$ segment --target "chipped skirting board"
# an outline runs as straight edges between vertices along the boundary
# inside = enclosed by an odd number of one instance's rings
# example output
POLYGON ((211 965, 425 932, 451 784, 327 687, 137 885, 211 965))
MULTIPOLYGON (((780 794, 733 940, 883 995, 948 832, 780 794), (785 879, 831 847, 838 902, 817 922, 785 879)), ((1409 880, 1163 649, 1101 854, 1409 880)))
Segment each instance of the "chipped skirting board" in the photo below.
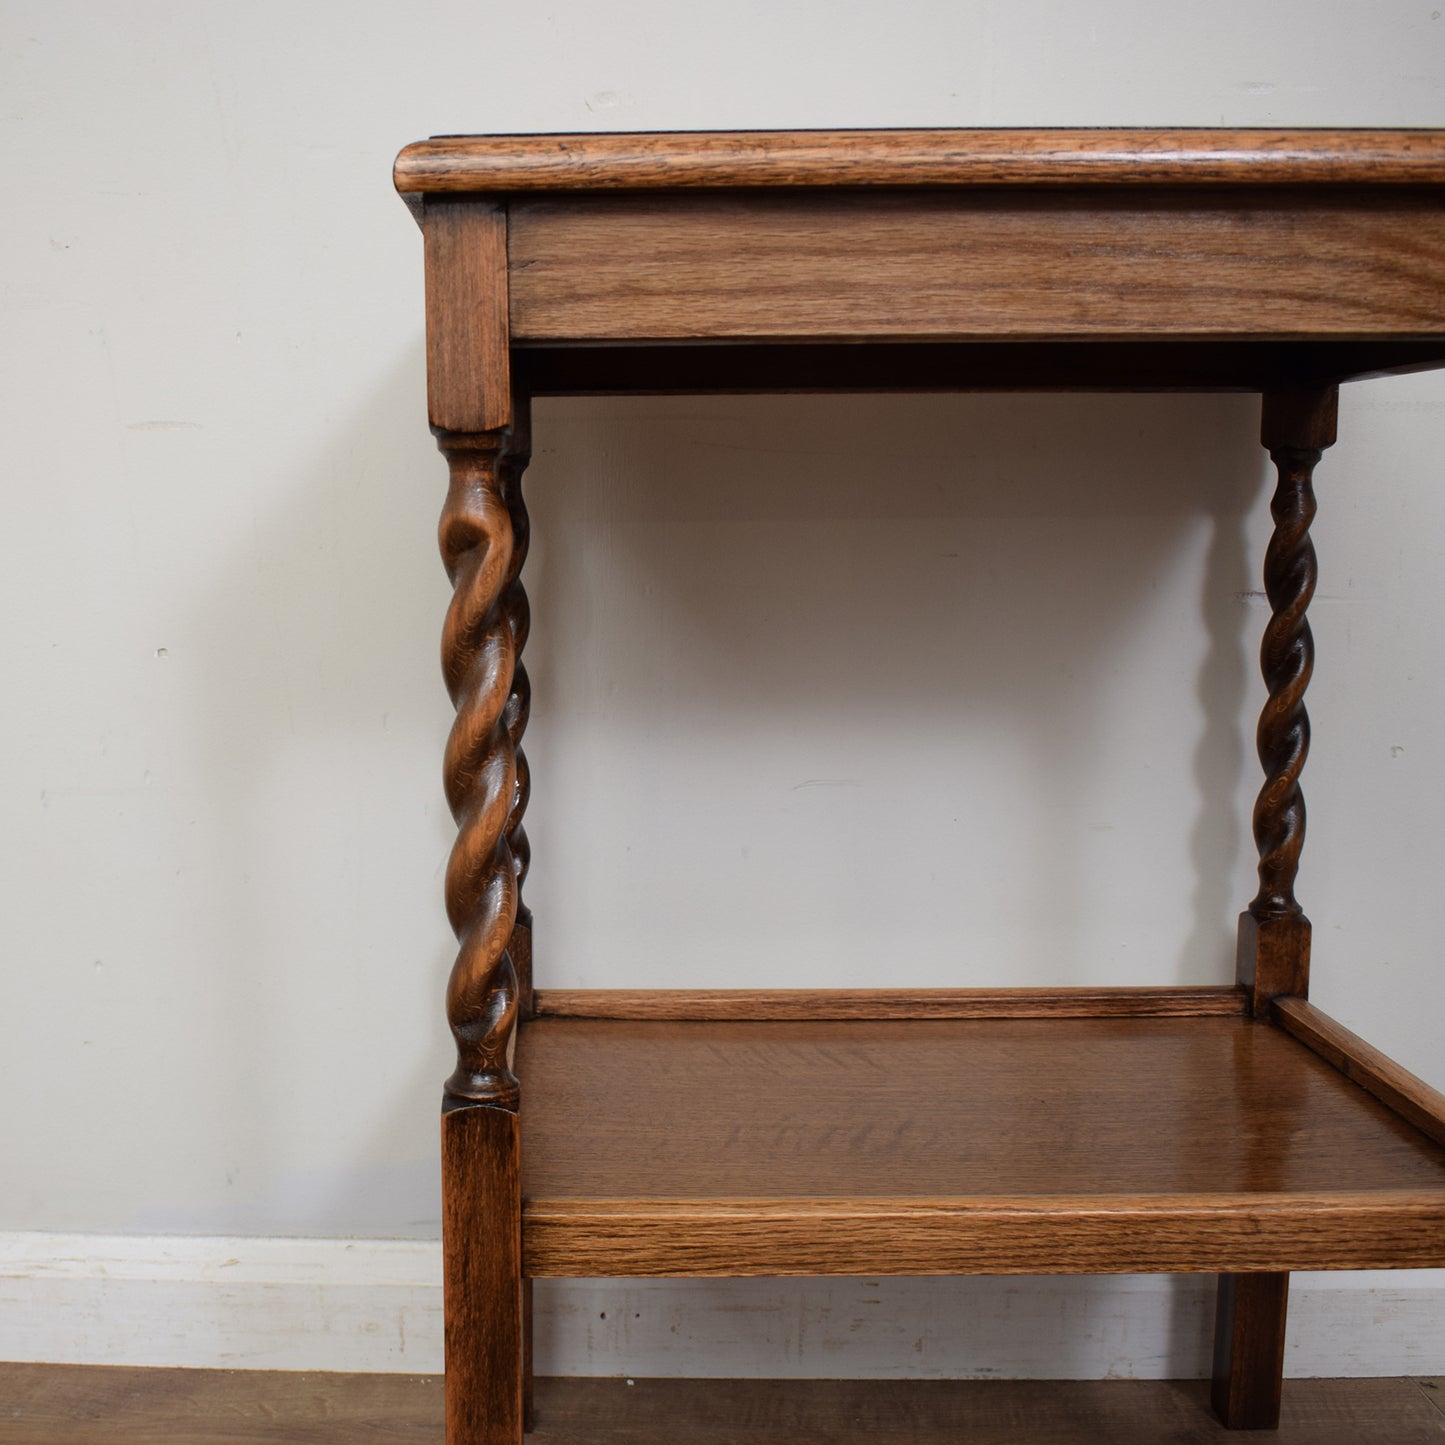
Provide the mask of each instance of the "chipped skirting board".
MULTIPOLYGON (((1059 1278, 541 1281, 536 1286, 539 1373, 642 1376, 1180 1378, 1209 1373, 1213 1277, 1108 1276, 1059 1278)), ((149 1237, 0 1233, 0 1360, 172 1366, 434 1373, 443 1364, 439 1246, 423 1240, 149 1237)), ((1290 1376, 1445 1374, 1445 1271, 1294 1276, 1286 1364, 1290 1376)))

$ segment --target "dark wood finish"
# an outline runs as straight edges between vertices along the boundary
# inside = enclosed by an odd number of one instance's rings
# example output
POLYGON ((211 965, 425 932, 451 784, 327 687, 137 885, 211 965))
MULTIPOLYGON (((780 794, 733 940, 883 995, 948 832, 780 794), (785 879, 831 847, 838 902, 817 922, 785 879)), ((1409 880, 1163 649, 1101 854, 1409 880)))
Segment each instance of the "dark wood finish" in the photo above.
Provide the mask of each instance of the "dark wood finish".
POLYGON ((1225 1274, 1219 1279, 1211 1405, 1222 1423, 1230 1429, 1275 1429, 1280 1422, 1289 1278, 1287 1273, 1225 1274))
MULTIPOLYGON (((1257 728, 1257 749, 1266 776, 1253 812, 1253 830, 1259 857, 1257 895, 1238 922, 1236 976, 1249 995, 1252 1013, 1267 1017, 1274 997, 1308 994, 1312 929, 1294 893, 1307 818, 1299 780, 1309 751, 1310 726, 1303 698, 1313 671, 1314 646, 1306 614, 1316 586, 1317 566, 1309 531, 1317 507, 1311 479, 1324 450, 1336 441, 1338 392, 1334 385, 1280 387, 1263 393, 1261 441, 1279 470, 1271 508, 1274 527, 1264 565, 1265 592, 1272 610, 1261 647, 1261 669, 1269 694, 1257 728)), ((1278 1271, 1259 1275, 1222 1275, 1217 1303, 1213 1401, 1217 1415, 1233 1429, 1274 1428, 1279 1422, 1289 1275, 1278 1271)))
POLYGON ((524 1277, 522 1281, 522 1353, 523 1427, 525 1434, 534 1431, 536 1423, 534 1353, 534 1290, 532 1278, 524 1277))
POLYGON ((1302 912, 1296 915, 1259 919, 1249 910, 1240 915, 1237 928, 1236 961, 1237 978, 1247 993, 1251 1012, 1260 1017, 1267 1016, 1272 999, 1281 994, 1306 994, 1308 989, 1312 925, 1302 912))
MULTIPOLYGON (((886 1445, 1089 1445, 1206 1445, 1230 1438, 1202 1409, 1208 1387, 1196 1382, 1118 1381, 976 1381, 544 1379, 538 1382, 540 1417, 534 1445, 788 1445, 840 1445, 851 1440, 886 1445)), ((441 1377, 406 1374, 365 1375, 0 1364, 0 1445, 306 1445, 431 1445, 439 1436, 443 1417, 441 1377)), ((1445 1419, 1432 1402, 1431 1382, 1402 1379, 1292 1381, 1286 1397, 1277 1445, 1438 1445, 1445 1437, 1445 1419)))
POLYGON ((1288 385, 1331 384, 1355 378, 1409 372, 1445 364, 1445 336, 1421 341, 1229 342, 990 341, 973 343, 923 342, 749 344, 535 345, 514 348, 514 372, 532 395, 560 395, 862 392, 867 393, 978 391, 1265 391, 1288 385))
POLYGON ((442 1115, 443 1237, 447 1388, 446 1397, 446 1445, 517 1445, 523 1430, 523 1300, 521 1270, 518 1114, 508 1109, 476 1105, 451 1109, 442 1115))
POLYGON ((518 804, 518 768, 509 717, 515 695, 517 616, 510 608, 516 549, 504 475, 511 438, 504 430, 473 435, 439 434, 439 444, 450 462, 450 487, 439 525, 440 550, 454 590, 443 630, 442 665, 447 688, 457 711, 443 759, 446 795, 459 829, 445 876, 447 911, 461 947, 448 984, 447 1013, 458 1051, 458 1065, 446 1087, 448 1099, 516 1106, 519 1086, 508 1062, 519 1002, 516 969, 507 949, 517 921, 518 881, 507 835, 518 804))
POLYGON ((1008 990, 966 989, 829 990, 543 990, 535 994, 535 1011, 538 1016, 597 1019, 766 1021, 771 1020, 1070 1018, 1241 1016, 1249 1011, 1249 997, 1239 987, 1190 987, 1074 989, 1023 988, 1008 990))
POLYGON ((504 835, 515 873, 517 888, 516 916, 506 949, 517 977, 518 1013, 525 1019, 533 1010, 533 917, 523 892, 532 852, 523 821, 530 796, 530 768, 521 744, 530 714, 532 685, 522 657, 530 631, 530 604, 521 576, 529 547, 530 522, 523 495, 523 476, 531 454, 530 398, 523 394, 513 396, 511 433, 499 463, 500 492, 511 524, 510 558, 498 604, 512 635, 513 657, 512 681, 501 720, 514 756, 516 784, 504 835))
POLYGON ((1445 1146, 1445 1096, 1302 998, 1276 998, 1272 1013, 1281 1026, 1346 1076, 1435 1141, 1445 1146))
POLYGON ((526 1271, 532 1275, 1187 1271, 1396 1266, 1445 1260, 1445 1153, 1278 1029, 1238 1018, 1020 1019, 984 1021, 682 1022, 537 1019, 521 1032, 518 1064, 529 1080, 523 1228, 526 1271))
POLYGON ((537 1019, 520 1032, 517 1067, 537 1086, 528 1096, 525 1193, 530 1200, 553 1199, 924 1198, 1088 1194, 1183 1195, 1445 1189, 1445 1151, 1279 1028, 1241 1018, 1007 1019, 972 1021, 710 1022, 537 1019))
POLYGON ((447 1014, 457 1046, 457 1067, 445 1087, 443 1122, 443 1228, 447 1354, 447 1445, 516 1445, 522 1433, 530 1368, 530 1312, 525 1308, 520 1228, 519 1085, 509 1063, 522 991, 509 947, 520 944, 530 985, 530 918, 519 919, 520 880, 526 869, 525 833, 519 828, 527 790, 518 766, 518 743, 525 727, 530 691, 517 659, 528 629, 527 603, 518 578, 526 546, 526 516, 519 485, 529 450, 524 411, 521 428, 462 435, 442 431, 437 438, 450 466, 450 484, 439 527, 440 549, 454 590, 443 631, 442 669, 457 715, 447 741, 443 782, 459 830, 447 867, 445 900, 460 949, 448 983, 447 1014), (511 847, 520 837, 523 852, 520 864, 511 847))
POLYGON ((1266 777, 1253 810, 1253 830, 1259 857, 1259 891, 1238 925, 1237 978, 1251 993, 1254 1012, 1265 1013, 1273 996, 1308 994, 1311 926, 1294 893, 1307 816, 1299 780, 1309 751, 1310 731, 1304 696, 1313 671, 1314 645, 1306 614, 1316 586, 1317 564, 1309 530, 1317 508, 1312 483, 1314 467, 1336 437, 1337 388, 1292 388, 1265 394, 1260 435, 1279 471, 1271 509, 1274 526, 1264 565, 1265 590, 1272 612, 1261 646, 1261 669, 1269 694, 1257 728, 1257 750, 1266 777))
POLYGON ((1445 181, 1445 139, 1436 131, 1380 130, 1175 129, 1018 129, 560 134, 438 137, 405 147, 396 160, 393 179, 402 195, 490 192, 784 187, 1121 186, 1438 185, 1445 181))
POLYGON ((1348 378, 1445 364, 1445 131, 895 131, 442 138, 403 151, 396 178, 426 231, 429 408, 453 471, 441 542, 456 591, 442 651, 458 719, 447 750, 447 788, 460 832, 448 874, 448 907, 461 944, 447 999, 460 1062, 448 1086, 446 1168, 452 1445, 516 1445, 531 1377, 523 1268, 538 1274, 1220 1270, 1220 1405, 1233 1424, 1267 1423, 1277 1391, 1288 1269, 1445 1264, 1445 1157, 1440 1098, 1307 1006, 1309 925, 1293 893, 1305 820, 1299 781, 1308 746, 1311 471, 1333 436, 1334 386, 1348 378), (532 393, 948 389, 1256 389, 1266 394, 1262 435, 1281 473, 1265 581, 1272 612, 1261 659, 1269 694, 1258 736, 1266 780, 1255 815, 1261 890, 1240 923, 1236 989, 832 992, 542 992, 531 1017, 531 919, 519 896, 526 869, 527 604, 519 577, 528 532, 520 485, 532 393), (525 1223, 517 1174, 518 1084, 508 1065, 513 1038, 528 1084, 525 1223))
POLYGON ((429 418, 433 429, 459 433, 484 432, 507 425, 510 420, 510 354, 508 330, 507 223, 505 211, 500 205, 438 197, 425 203, 426 343, 429 418))
POLYGON ((1093 1195, 1086 1194, 930 1199, 857 1198, 836 1202, 769 1198, 731 1201, 620 1202, 552 1199, 531 1201, 525 1207, 524 1267, 535 1277, 694 1277, 1251 1272, 1273 1269, 1387 1269, 1435 1266, 1441 1262, 1445 1207, 1442 1191, 1367 1191, 1296 1194, 1093 1195))
POLYGON ((1061 194, 905 191, 898 193, 608 196, 513 199, 509 213, 510 327, 517 342, 708 339, 1040 338, 1269 339, 1438 336, 1445 328, 1445 193, 1381 192, 1366 206, 1350 197, 1265 193, 1061 194))

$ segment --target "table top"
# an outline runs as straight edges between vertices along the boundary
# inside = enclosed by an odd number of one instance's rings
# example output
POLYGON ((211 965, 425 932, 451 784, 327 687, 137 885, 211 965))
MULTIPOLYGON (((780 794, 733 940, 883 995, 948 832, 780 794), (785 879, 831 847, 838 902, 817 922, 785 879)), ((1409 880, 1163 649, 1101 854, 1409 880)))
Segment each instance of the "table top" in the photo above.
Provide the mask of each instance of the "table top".
POLYGON ((439 137, 406 147, 396 160, 395 183, 426 233, 430 412, 434 428, 470 433, 506 423, 514 380, 527 395, 623 392, 1059 387, 1267 390, 1445 365, 1445 130, 981 129, 653 133, 439 137))
POLYGON ((447 193, 803 187, 1316 186, 1445 186, 1445 130, 1137 129, 984 129, 824 130, 440 136, 406 147, 395 161, 395 184, 404 196, 447 193))

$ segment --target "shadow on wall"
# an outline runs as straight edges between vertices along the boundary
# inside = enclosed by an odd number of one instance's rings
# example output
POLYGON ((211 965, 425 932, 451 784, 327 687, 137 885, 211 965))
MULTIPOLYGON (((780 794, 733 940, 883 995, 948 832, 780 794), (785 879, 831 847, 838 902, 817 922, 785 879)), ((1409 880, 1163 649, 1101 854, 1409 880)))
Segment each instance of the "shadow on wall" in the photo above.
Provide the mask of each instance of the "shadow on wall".
POLYGON ((1249 820, 1236 798, 1254 779, 1244 714, 1257 642, 1244 636, 1249 573, 1243 522, 1263 483, 1256 397, 981 396, 696 398, 538 402, 529 490, 532 513, 533 883, 542 984, 732 986, 1224 981, 1229 975, 1249 820))
MULTIPOLYGON (((1074 921, 1094 906, 1108 929, 1145 912, 1162 852, 1171 847, 1192 903, 1165 925, 1176 978, 1225 978, 1247 822, 1235 800, 1249 761, 1240 720, 1255 641, 1241 642, 1247 574, 1242 527, 1263 475, 1253 398, 963 397, 539 401, 531 473, 534 720, 533 879, 542 982, 698 985, 1030 982, 964 967, 1019 932, 1065 983, 1097 962, 1074 921), (1126 830, 1092 831, 1104 794, 1124 781, 1126 830), (1116 878, 1101 905, 1096 870, 1116 878)), ((209 1084, 221 1093, 208 1198, 157 1203, 138 1227, 242 1232, 431 1234, 438 1218, 434 1120, 451 1052, 440 1005, 452 953, 441 904, 441 875, 453 830, 440 796, 439 759, 450 712, 437 671, 437 638, 447 595, 433 532, 446 472, 424 429, 419 355, 389 373, 326 453, 305 464, 286 506, 238 540, 180 646, 194 654, 196 729, 213 753, 206 768, 214 949, 194 1005, 209 1084), (227 1152, 268 1162, 264 1178, 234 1177, 227 1152)), ((1157 953, 1144 961, 1147 982, 1172 982, 1157 953)))

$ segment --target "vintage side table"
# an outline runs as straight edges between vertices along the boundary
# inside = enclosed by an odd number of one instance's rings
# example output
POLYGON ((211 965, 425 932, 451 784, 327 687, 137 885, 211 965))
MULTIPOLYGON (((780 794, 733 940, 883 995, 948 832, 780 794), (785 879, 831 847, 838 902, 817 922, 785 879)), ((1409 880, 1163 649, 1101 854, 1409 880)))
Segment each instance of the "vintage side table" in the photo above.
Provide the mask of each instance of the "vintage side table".
POLYGON ((1268 1427, 1278 1421, 1288 1271, 1445 1265, 1445 1099, 1308 1003, 1310 927, 1293 892, 1306 819, 1299 785, 1309 739, 1312 470, 1335 436, 1337 385, 1356 377, 1445 365, 1445 131, 1082 131, 747 133, 435 138, 403 150, 394 177, 425 233, 429 418, 451 469, 439 540, 456 591, 443 630, 443 670, 458 713, 445 753, 445 788, 460 831, 446 877, 447 910, 461 945, 446 1001, 459 1056, 442 1104, 448 1433, 450 1445, 517 1445, 530 1414, 530 1282, 534 1277, 1209 1272, 1220 1274, 1213 1406, 1229 1426, 1268 1427), (1269 694, 1257 734, 1265 781, 1254 815, 1260 890, 1239 921, 1236 985, 1180 988, 718 992, 534 990, 525 839, 528 603, 522 585, 529 397, 540 394, 1027 388, 1260 391, 1263 442, 1277 465, 1262 666, 1269 694))

